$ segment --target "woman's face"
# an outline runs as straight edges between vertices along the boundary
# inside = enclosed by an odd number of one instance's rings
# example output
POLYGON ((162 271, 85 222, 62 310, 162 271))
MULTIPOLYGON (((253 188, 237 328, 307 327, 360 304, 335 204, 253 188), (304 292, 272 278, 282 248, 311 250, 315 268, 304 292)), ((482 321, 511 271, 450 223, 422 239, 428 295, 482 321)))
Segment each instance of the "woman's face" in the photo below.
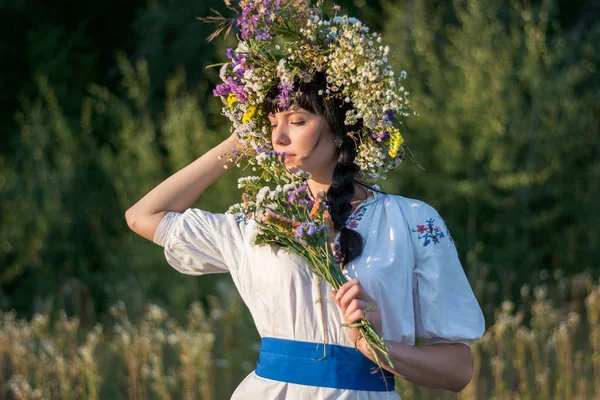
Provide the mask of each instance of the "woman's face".
POLYGON ((334 140, 334 135, 324 117, 312 113, 299 107, 293 107, 288 110, 268 115, 272 128, 272 144, 275 151, 286 153, 286 166, 291 170, 300 169, 311 173, 314 180, 329 181, 331 179, 336 162, 336 148, 334 140))

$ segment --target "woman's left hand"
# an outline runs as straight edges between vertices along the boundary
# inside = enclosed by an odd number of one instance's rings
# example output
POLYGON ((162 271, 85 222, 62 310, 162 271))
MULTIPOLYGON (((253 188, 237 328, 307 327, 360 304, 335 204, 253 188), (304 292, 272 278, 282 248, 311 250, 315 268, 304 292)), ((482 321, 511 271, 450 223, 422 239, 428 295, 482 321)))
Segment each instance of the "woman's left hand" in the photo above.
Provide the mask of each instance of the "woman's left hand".
MULTIPOLYGON (((345 324, 353 324, 358 322, 365 316, 371 322, 378 333, 381 331, 381 315, 375 300, 368 295, 364 290, 356 278, 347 282, 340 287, 338 291, 332 290, 330 294, 342 312, 345 324)), ((346 328, 349 337, 355 345, 360 336, 359 328, 346 328)))

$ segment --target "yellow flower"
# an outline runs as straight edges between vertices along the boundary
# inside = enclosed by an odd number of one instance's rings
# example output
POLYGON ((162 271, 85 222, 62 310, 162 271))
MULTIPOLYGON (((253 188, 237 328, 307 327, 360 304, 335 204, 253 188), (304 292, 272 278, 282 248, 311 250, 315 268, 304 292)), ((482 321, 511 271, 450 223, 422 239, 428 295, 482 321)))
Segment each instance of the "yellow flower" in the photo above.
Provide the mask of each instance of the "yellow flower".
POLYGON ((243 122, 244 124, 257 119, 257 117, 262 116, 262 112, 260 108, 256 105, 250 105, 252 106, 248 106, 248 111, 244 113, 242 120, 242 124, 243 122))
POLYGON ((227 104, 229 108, 232 108, 235 103, 239 101, 238 100, 237 97, 233 94, 229 94, 227 100, 227 104))
POLYGON ((393 158, 397 157, 397 153, 404 141, 404 140, 400 132, 397 128, 390 128, 389 131, 390 137, 388 154, 393 158))

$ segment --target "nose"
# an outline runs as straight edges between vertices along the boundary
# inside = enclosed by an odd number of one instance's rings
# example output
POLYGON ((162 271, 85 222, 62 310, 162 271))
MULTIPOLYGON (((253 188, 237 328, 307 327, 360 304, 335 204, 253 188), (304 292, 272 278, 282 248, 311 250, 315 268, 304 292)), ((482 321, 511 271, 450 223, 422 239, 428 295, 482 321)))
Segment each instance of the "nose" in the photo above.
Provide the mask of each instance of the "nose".
POLYGON ((272 128, 271 138, 272 140, 272 144, 276 146, 286 146, 290 144, 290 139, 286 128, 284 123, 280 123, 276 125, 278 126, 272 128))

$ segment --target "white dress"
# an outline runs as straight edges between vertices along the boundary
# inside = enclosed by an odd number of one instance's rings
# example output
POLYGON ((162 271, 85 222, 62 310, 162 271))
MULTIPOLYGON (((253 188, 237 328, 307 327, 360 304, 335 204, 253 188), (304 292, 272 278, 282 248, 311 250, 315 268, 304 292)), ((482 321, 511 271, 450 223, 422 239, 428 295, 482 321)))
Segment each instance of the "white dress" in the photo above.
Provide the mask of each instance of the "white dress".
MULTIPOLYGON (((362 255, 347 266, 346 276, 358 279, 366 292, 377 301, 382 317, 382 335, 384 339, 414 345, 416 337, 425 339, 428 344, 443 342, 458 342, 468 344, 482 336, 485 328, 483 315, 464 273, 449 231, 435 209, 423 202, 399 196, 373 192, 375 196, 367 198, 355 210, 346 223, 349 228, 358 231, 366 241, 362 255)), ((324 282, 319 293, 317 281, 303 260, 282 250, 251 245, 251 239, 255 226, 254 221, 244 222, 234 215, 216 214, 192 208, 183 213, 168 212, 159 224, 153 240, 163 247, 168 263, 182 273, 192 275, 215 273, 230 273, 239 293, 252 315, 260 336, 323 343, 322 311, 326 322, 327 343, 355 347, 340 324, 344 321, 339 309, 329 296, 330 286, 324 282)), ((266 379, 251 372, 233 393, 232 399, 399 399, 397 392, 358 391, 301 385, 266 379)))

